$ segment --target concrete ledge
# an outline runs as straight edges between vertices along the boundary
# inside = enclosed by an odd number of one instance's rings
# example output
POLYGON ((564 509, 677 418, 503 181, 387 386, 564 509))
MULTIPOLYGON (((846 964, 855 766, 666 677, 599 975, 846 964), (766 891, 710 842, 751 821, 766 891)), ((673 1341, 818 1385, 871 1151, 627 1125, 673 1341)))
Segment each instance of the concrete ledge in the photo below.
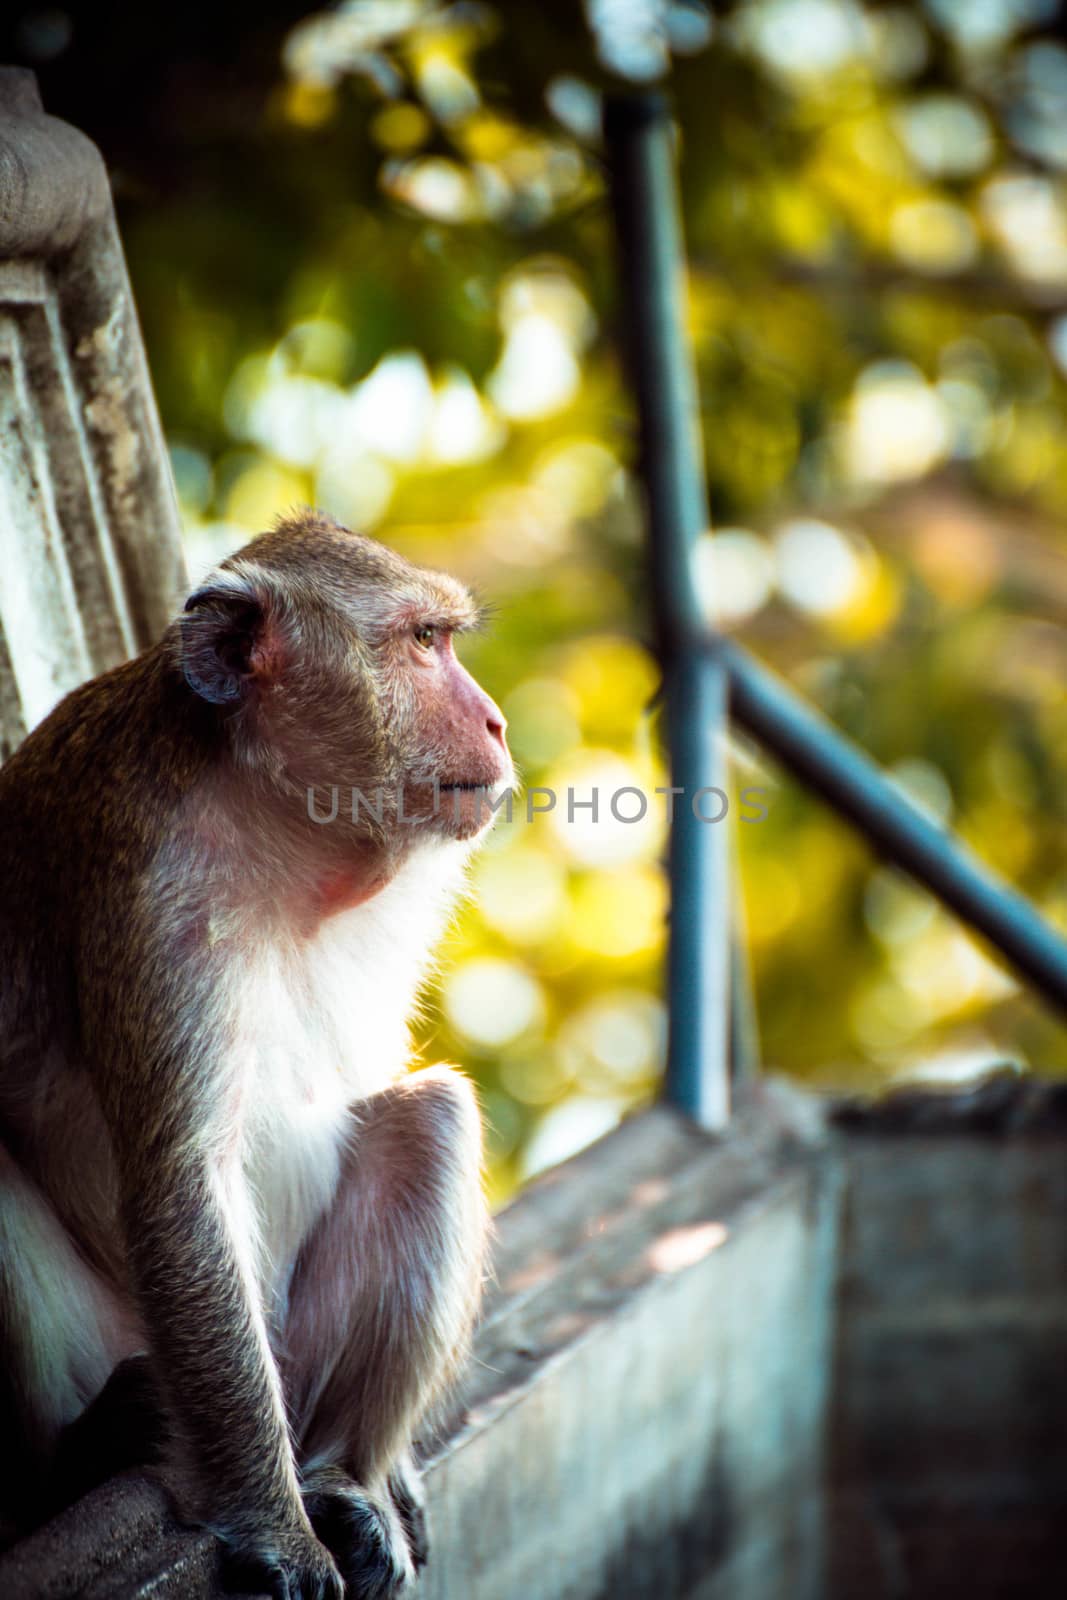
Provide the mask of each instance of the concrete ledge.
POLYGON ((831 1485, 833 1600, 895 1600, 899 1596, 973 1600, 1058 1594, 1067 1582, 1067 1369, 1067 1126, 1064 1085, 1044 1085, 1011 1072, 957 1095, 910 1094, 847 1116, 847 1196, 842 1243, 831 1485))
MULTIPOLYGON (((839 1186, 837 1161, 828 1149, 798 1136, 773 1096, 743 1112, 725 1138, 708 1138, 662 1107, 641 1115, 536 1184, 499 1218, 496 1286, 481 1329, 462 1407, 424 1451, 434 1544, 420 1593, 432 1600, 612 1600, 649 1595, 710 1600, 750 1593, 766 1600, 823 1600, 823 1544, 819 1502, 839 1186)), ((133 1475, 106 1485, 0 1560, 0 1593, 8 1600, 124 1600, 128 1597, 205 1597, 217 1594, 212 1541, 176 1528, 157 1489, 133 1475)))

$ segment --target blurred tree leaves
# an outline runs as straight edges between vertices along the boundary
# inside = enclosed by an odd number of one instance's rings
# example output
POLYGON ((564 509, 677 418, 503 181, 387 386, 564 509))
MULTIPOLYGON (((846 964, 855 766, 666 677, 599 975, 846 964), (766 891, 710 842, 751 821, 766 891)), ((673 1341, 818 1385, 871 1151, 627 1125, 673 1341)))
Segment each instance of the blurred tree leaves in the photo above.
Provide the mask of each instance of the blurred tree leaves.
MULTIPOLYGON (((1066 928, 1067 398, 1067 53, 1049 0, 859 5, 855 0, 740 0, 733 5, 485 4, 379 0, 318 12, 270 3, 146 9, 98 0, 64 9, 16 4, 4 56, 36 66, 48 108, 88 130, 108 159, 195 564, 205 565, 295 500, 315 498, 423 560, 458 570, 495 604, 493 629, 464 648, 505 707, 527 784, 561 786, 560 810, 500 826, 475 873, 479 897, 454 930, 425 1047, 469 1062, 486 1090, 496 1191, 599 1131, 654 1087, 662 1056, 663 824, 602 830, 561 822, 567 791, 666 783, 658 753, 632 415, 616 352, 615 276, 596 125, 603 91, 670 71, 691 266, 690 303, 715 535, 699 557, 709 611, 785 674, 1066 928)), ((737 830, 768 1063, 828 1084, 919 1069, 953 1073, 1004 1053, 1050 1071, 1067 1065, 1063 1034, 928 898, 883 869, 815 803, 739 744, 738 781, 771 787, 768 820, 737 830)))

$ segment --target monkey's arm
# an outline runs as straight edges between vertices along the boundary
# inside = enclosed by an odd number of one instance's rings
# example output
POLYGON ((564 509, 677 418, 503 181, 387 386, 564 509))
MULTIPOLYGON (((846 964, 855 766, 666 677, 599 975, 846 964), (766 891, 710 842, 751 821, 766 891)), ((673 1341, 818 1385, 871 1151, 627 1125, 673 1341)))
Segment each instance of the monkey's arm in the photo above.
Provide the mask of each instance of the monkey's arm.
POLYGON ((101 1096, 112 1131, 129 1265, 174 1443, 171 1479, 183 1507, 226 1540, 237 1565, 286 1600, 341 1600, 342 1584, 331 1558, 313 1532, 302 1503, 287 1430, 280 1384, 269 1346, 252 1260, 252 1226, 234 1131, 225 1121, 226 1081, 221 1049, 202 1019, 211 1013, 211 995, 173 971, 156 985, 153 962, 145 960, 136 986, 98 980, 92 1016, 110 1015, 111 1057, 106 1062, 97 1057, 101 1096))

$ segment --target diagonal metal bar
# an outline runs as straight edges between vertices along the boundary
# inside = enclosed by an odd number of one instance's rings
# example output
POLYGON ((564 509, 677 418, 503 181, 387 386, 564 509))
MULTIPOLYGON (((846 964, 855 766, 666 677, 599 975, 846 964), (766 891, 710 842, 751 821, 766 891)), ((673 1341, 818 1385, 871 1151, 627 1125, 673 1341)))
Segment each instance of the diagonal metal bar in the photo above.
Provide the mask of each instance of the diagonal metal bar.
POLYGON ((1047 923, 1029 901, 990 871, 950 832, 919 811, 870 759, 781 681, 738 646, 713 634, 705 638, 704 653, 720 664, 728 677, 731 716, 791 771, 853 825, 890 861, 904 870, 992 944, 1030 984, 1061 1010, 1067 1011, 1067 942, 1047 923))

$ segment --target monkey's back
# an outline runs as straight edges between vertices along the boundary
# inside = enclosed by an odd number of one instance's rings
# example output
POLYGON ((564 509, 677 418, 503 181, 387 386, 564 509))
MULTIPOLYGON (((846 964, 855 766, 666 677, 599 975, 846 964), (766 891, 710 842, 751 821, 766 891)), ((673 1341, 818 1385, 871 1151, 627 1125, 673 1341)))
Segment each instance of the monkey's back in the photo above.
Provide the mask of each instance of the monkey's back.
POLYGON ((195 739, 183 726, 194 713, 161 645, 68 694, 0 769, 0 1140, 51 1201, 88 1255, 118 1262, 109 1241, 114 1229, 115 1195, 109 1136, 87 1060, 83 1035, 85 974, 114 936, 115 905, 132 904, 151 869, 154 845, 204 763, 195 739))

